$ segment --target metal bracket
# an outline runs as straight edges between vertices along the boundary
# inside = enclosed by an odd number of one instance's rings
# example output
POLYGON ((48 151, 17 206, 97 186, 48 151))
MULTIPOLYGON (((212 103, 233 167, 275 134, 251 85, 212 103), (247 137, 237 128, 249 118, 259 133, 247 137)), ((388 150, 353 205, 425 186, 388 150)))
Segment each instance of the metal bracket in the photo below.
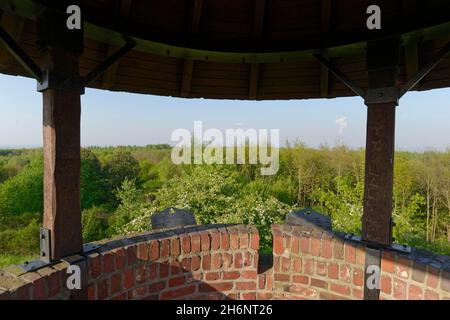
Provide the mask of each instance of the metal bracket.
POLYGON ((352 241, 364 244, 368 247, 379 249, 386 249, 403 253, 411 253, 411 247, 406 245, 394 244, 392 244, 388 246, 377 243, 362 240, 362 238, 358 236, 356 236, 352 234, 346 234, 344 238, 346 240, 352 241))
POLYGON ((54 71, 44 70, 42 77, 42 82, 37 84, 37 91, 42 92, 48 89, 55 89, 71 91, 78 91, 82 94, 84 94, 84 81, 82 77, 76 76, 72 74, 68 74, 61 72, 54 71))
POLYGON ((395 103, 397 106, 399 101, 398 90, 394 87, 385 87, 383 88, 369 88, 366 92, 365 100, 365 104, 391 103, 395 103))
POLYGON ((44 261, 46 263, 50 263, 51 259, 51 241, 50 230, 42 227, 40 229, 40 260, 44 261))
POLYGON ((364 98, 366 94, 364 90, 361 88, 352 80, 340 70, 321 54, 320 53, 318 54, 314 54, 313 57, 317 60, 334 75, 338 79, 345 85, 360 97, 364 98))
POLYGON ((127 53, 133 49, 137 44, 132 38, 125 36, 124 37, 126 44, 114 53, 99 65, 90 72, 84 77, 84 86, 88 85, 92 81, 98 76, 103 73, 112 65, 116 62, 127 53))
POLYGON ((446 58, 450 51, 450 42, 448 42, 446 46, 445 46, 433 57, 429 63, 428 63, 422 68, 410 79, 406 83, 406 84, 401 87, 399 91, 399 99, 410 90, 417 84, 437 66, 441 62, 446 58))
POLYGON ((43 81, 42 80, 42 72, 40 68, 36 64, 20 46, 16 42, 8 33, 4 28, 0 26, 0 42, 2 42, 7 50, 11 53, 16 60, 39 82, 43 81))

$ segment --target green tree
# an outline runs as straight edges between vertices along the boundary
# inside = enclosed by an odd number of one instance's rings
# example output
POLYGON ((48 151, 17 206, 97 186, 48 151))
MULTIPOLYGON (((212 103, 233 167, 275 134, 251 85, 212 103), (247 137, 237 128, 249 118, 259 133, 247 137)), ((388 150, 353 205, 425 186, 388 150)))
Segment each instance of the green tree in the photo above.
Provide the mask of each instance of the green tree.
POLYGON ((87 149, 83 149, 81 152, 81 163, 80 184, 81 208, 85 209, 107 203, 108 198, 108 183, 103 173, 101 165, 95 154, 91 151, 87 149))

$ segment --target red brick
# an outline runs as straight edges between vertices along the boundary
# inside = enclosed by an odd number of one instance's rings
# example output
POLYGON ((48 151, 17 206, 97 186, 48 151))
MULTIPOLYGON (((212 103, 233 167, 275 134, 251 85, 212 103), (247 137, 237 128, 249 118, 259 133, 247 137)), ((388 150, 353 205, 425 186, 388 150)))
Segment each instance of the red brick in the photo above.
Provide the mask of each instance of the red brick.
POLYGON ((285 274, 275 273, 274 276, 274 280, 276 281, 285 282, 289 282, 290 278, 291 277, 287 274, 285 274))
MULTIPOLYGON (((61 292, 61 288, 60 273, 58 272, 54 272, 47 277, 48 295, 50 297, 52 297, 60 293, 61 292)), ((20 297, 20 293, 19 291, 19 295, 20 297)))
POLYGON ((187 254, 191 252, 191 242, 190 237, 188 234, 184 234, 180 236, 181 240, 181 251, 183 254, 187 254))
POLYGON ((123 270, 123 269, 125 266, 126 262, 125 251, 123 248, 120 248, 113 252, 115 259, 115 269, 118 270, 123 270))
POLYGON ((319 279, 313 278, 311 278, 311 286, 323 288, 327 288, 328 287, 328 283, 325 281, 319 279))
POLYGON ((169 280, 169 284, 168 282, 169 287, 174 287, 182 285, 186 283, 186 278, 185 276, 181 276, 179 277, 173 278, 169 280))
POLYGON ((88 287, 87 293, 88 297, 88 300, 96 300, 95 290, 95 286, 94 284, 90 284, 88 287))
POLYGON ((382 275, 381 278, 381 290, 382 292, 387 294, 390 295, 392 291, 392 282, 391 277, 384 275, 382 275))
POLYGON ((111 300, 126 300, 126 295, 127 294, 124 293, 120 294, 112 298, 114 299, 111 300))
POLYGON ((172 299, 184 297, 189 295, 195 292, 195 285, 190 285, 188 286, 179 288, 166 292, 161 293, 161 300, 170 300, 172 299))
POLYGON ((169 273, 169 264, 165 263, 161 263, 160 265, 159 263, 159 274, 160 278, 163 278, 168 277, 169 273))
POLYGON ((447 270, 444 270, 441 279, 441 286, 440 284, 441 289, 447 292, 450 292, 450 272, 447 268, 447 270))
POLYGON ((111 253, 105 253, 107 254, 103 255, 103 273, 112 273, 114 270, 114 255, 111 253))
POLYGON ((410 275, 410 265, 411 261, 402 257, 400 257, 397 259, 396 268, 396 272, 397 276, 401 278, 408 279, 410 275))
POLYGON ((304 236, 300 238, 300 249, 302 253, 309 253, 310 251, 310 238, 305 236, 304 236))
POLYGON ((290 258, 282 257, 281 258, 281 271, 285 272, 289 270, 290 266, 290 262, 291 262, 290 258))
POLYGON ((240 276, 241 275, 239 271, 225 271, 227 272, 223 272, 223 279, 226 280, 234 280, 239 278, 240 276))
POLYGON ((204 270, 210 270, 211 268, 211 255, 207 254, 208 255, 204 255, 202 261, 202 266, 204 270))
POLYGON ((133 287, 134 285, 134 281, 135 279, 134 274, 134 270, 131 268, 124 270, 124 287, 125 289, 129 289, 133 287))
POLYGON ((382 253, 381 268, 382 272, 394 273, 394 266, 395 256, 393 252, 387 251, 383 251, 382 253))
POLYGON ((217 291, 219 292, 228 291, 232 290, 233 286, 233 282, 219 282, 217 283, 207 283, 209 284, 203 283, 199 284, 199 292, 212 292, 217 291))
POLYGON ((257 299, 260 300, 271 300, 273 298, 273 294, 269 292, 258 292, 257 295, 257 299))
POLYGON ((168 258, 170 254, 170 240, 168 239, 161 239, 159 245, 160 243, 160 258, 168 258))
POLYGON ((212 255, 211 269, 212 268, 214 270, 221 268, 222 264, 222 258, 220 253, 216 253, 212 255))
POLYGON ((439 295, 435 292, 428 289, 426 289, 425 292, 425 300, 439 300, 439 295))
POLYGON ((340 270, 340 280, 350 283, 351 281, 352 271, 351 273, 351 268, 349 265, 343 264, 345 265, 341 265, 340 270))
POLYGON ((254 266, 256 267, 257 265, 257 258, 253 259, 254 257, 251 252, 246 251, 244 255, 244 265, 245 267, 254 266), (255 261, 255 265, 254 263, 255 261))
POLYGON ((256 250, 260 249, 259 248, 259 235, 257 234, 252 234, 251 237, 251 249, 256 250))
POLYGON ((184 258, 183 258, 181 262, 181 266, 184 272, 187 272, 191 270, 191 258, 186 257, 184 258))
POLYGON ((305 273, 309 275, 313 275, 314 273, 314 260, 312 259, 305 259, 304 262, 305 263, 304 266, 305 273))
POLYGON ((191 270, 196 271, 200 269, 201 260, 199 256, 195 255, 197 256, 193 256, 191 260, 192 262, 191 266, 191 270))
POLYGON ((316 298, 318 295, 318 293, 316 289, 308 287, 304 287, 300 285, 291 285, 287 287, 287 291, 291 293, 297 294, 310 298, 316 298))
POLYGON ((339 269, 338 264, 334 263, 328 263, 328 277, 332 279, 338 279, 339 273, 339 269))
POLYGON ((332 242, 333 244, 333 255, 334 259, 337 259, 342 260, 344 257, 344 245, 343 240, 338 238, 334 238, 332 242))
POLYGON ((179 238, 172 238, 170 241, 170 254, 172 257, 176 257, 180 255, 181 253, 180 242, 179 238))
POLYGON ((192 233, 191 236, 191 252, 194 253, 199 253, 201 250, 201 238, 199 233, 192 233))
POLYGON ((364 247, 360 245, 356 247, 356 264, 360 265, 361 266, 365 266, 365 257, 366 253, 365 251, 365 247, 364 247))
POLYGON ((320 256, 321 246, 321 240, 317 238, 313 237, 311 240, 311 254, 314 256, 320 256))
POLYGON ((202 231, 201 233, 200 231, 201 245, 201 250, 204 251, 209 251, 211 247, 211 240, 208 232, 206 231, 202 231))
POLYGON ((45 278, 41 277, 34 281, 32 285, 33 299, 36 300, 42 300, 47 299, 48 295, 47 296, 46 283, 45 278))
POLYGON ((236 290, 256 290, 256 282, 254 281, 247 281, 245 282, 236 282, 235 285, 236 290))
POLYGON ((228 233, 223 231, 223 232, 220 233, 221 249, 224 250, 228 250, 229 248, 229 237, 228 233))
POLYGON ((364 282, 364 270, 360 268, 355 268, 353 272, 353 284, 356 286, 363 286, 364 282))
POLYGON ((409 285, 408 301, 409 300, 423 300, 424 298, 424 296, 421 288, 414 285, 409 285))
POLYGON ((111 277, 110 286, 110 290, 111 294, 114 294, 120 291, 122 287, 121 280, 122 282, 122 278, 121 274, 116 274, 111 277))
POLYGON ((241 293, 241 298, 244 300, 255 300, 256 298, 256 293, 252 292, 243 292, 245 293, 241 293))
POLYGON ((180 262, 176 261, 172 261, 172 263, 170 265, 170 274, 173 275, 177 275, 182 271, 182 267, 180 262))
POLYGON ((246 249, 249 248, 249 235, 247 233, 241 232, 239 235, 240 244, 240 248, 242 249, 246 249))
POLYGON ((146 267, 145 265, 141 265, 135 269, 135 279, 136 283, 143 283, 147 280, 146 275, 146 267))
POLYGON ((216 231, 212 231, 210 235, 211 235, 211 249, 214 250, 218 250, 220 246, 220 237, 218 232, 216 231))
POLYGON ((355 248, 351 242, 345 242, 344 246, 345 256, 345 261, 349 263, 354 264, 356 261, 356 252, 355 248))
POLYGON ((342 285, 334 283, 331 283, 330 286, 330 290, 337 293, 342 295, 349 296, 351 292, 351 290, 349 286, 342 285))
POLYGON ((352 296, 357 299, 363 299, 363 291, 359 289, 352 289, 352 296))
POLYGON ((156 280, 158 277, 158 264, 154 263, 152 264, 150 264, 148 268, 149 270, 148 269, 149 280, 156 280))
POLYGON ((234 258, 234 262, 235 268, 242 268, 243 264, 242 254, 240 253, 236 253, 234 258))
POLYGON ((247 270, 248 271, 243 271, 242 274, 241 274, 244 279, 257 279, 258 273, 257 275, 257 271, 253 271, 247 270))
POLYGON ((405 300, 406 298, 406 283, 403 281, 396 279, 394 279, 393 292, 394 290, 394 298, 398 300, 405 300))
POLYGON ((149 244, 149 252, 150 260, 152 260, 153 261, 158 259, 159 257, 159 244, 157 240, 151 240, 149 244))
POLYGON ((101 255, 97 255, 93 257, 90 257, 88 261, 89 263, 89 273, 92 278, 97 278, 101 273, 102 275, 102 266, 101 255))
POLYGON ((128 294, 127 299, 129 300, 134 299, 141 298, 146 295, 147 291, 147 286, 139 286, 141 287, 133 288, 135 289, 129 291, 128 294))
POLYGON ((436 288, 438 284, 439 280, 439 276, 440 270, 435 268, 431 266, 429 266, 428 269, 427 286, 432 288, 436 288))
POLYGON ((238 249, 239 245, 239 238, 237 233, 235 232, 231 233, 230 231, 230 249, 238 249))
POLYGON ((320 292, 320 296, 319 294, 321 300, 346 300, 348 299, 341 296, 335 295, 328 292, 320 292))
POLYGON ((205 280, 208 281, 212 281, 220 279, 220 273, 218 272, 207 272, 205 275, 205 280))
POLYGON ((309 283, 309 277, 301 275, 293 275, 292 280, 294 283, 307 284, 309 283))
POLYGON ((154 283, 150 285, 149 284, 148 291, 151 293, 156 293, 162 291, 166 286, 166 281, 159 281, 161 282, 154 283))
POLYGON ((136 264, 137 260, 137 247, 133 245, 126 248, 127 264, 127 266, 132 266, 136 264))
POLYGON ((223 268, 228 268, 232 267, 232 254, 227 252, 226 252, 222 254, 222 264, 223 268))
POLYGON ((107 281, 106 280, 102 280, 97 283, 97 299, 99 300, 103 300, 107 298, 108 298, 108 288, 109 286, 107 281))
POLYGON ((331 258, 332 256, 331 240, 329 239, 322 239, 322 257, 327 258, 331 258))
POLYGON ((327 274, 327 264, 324 262, 316 262, 316 274, 322 276, 326 276, 327 274))
POLYGON ((282 236, 274 236, 273 241, 273 246, 274 254, 280 255, 284 253, 283 238, 282 236))
POLYGON ((293 259, 293 271, 297 273, 301 273, 302 269, 302 261, 300 257, 298 257, 293 259))
POLYGON ((149 256, 149 248, 147 244, 148 243, 141 243, 138 245, 137 252, 137 258, 142 261, 147 261, 149 256))

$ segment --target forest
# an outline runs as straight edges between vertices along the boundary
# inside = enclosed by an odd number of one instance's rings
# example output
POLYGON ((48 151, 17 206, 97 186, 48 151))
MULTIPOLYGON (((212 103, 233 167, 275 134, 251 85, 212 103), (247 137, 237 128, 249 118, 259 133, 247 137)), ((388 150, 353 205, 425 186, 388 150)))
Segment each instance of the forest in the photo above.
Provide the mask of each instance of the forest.
MULTIPOLYGON (((171 160, 171 145, 162 145, 83 148, 81 154, 81 197, 83 236, 85 243, 118 235, 150 230, 150 215, 171 206, 189 210, 194 213, 199 224, 222 223, 243 223, 257 225, 261 235, 261 251, 271 252, 270 224, 283 222, 288 211, 304 208, 312 208, 331 217, 334 230, 360 234, 364 184, 364 149, 353 150, 345 146, 311 148, 298 141, 289 143, 279 150, 280 164, 278 174, 271 176, 260 176, 260 166, 247 164, 239 165, 174 165, 171 160)), ((395 242, 422 248, 438 253, 450 255, 450 148, 444 152, 430 151, 418 153, 397 151, 395 157, 393 212, 395 242)), ((39 251, 38 235, 43 213, 43 162, 42 149, 9 149, 0 151, 0 267, 36 257, 39 251)))

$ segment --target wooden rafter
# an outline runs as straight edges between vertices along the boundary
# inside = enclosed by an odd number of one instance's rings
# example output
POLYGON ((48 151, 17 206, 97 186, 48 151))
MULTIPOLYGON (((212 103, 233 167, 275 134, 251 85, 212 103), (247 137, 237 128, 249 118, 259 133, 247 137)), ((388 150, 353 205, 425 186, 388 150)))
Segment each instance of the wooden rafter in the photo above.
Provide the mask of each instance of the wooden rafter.
MULTIPOLYGON (((183 71, 181 80, 181 84, 180 95, 183 97, 188 97, 191 91, 191 86, 194 67, 194 60, 188 59, 184 59, 183 71)), ((200 25, 201 15, 203 4, 203 0, 193 0, 192 16, 188 27, 190 36, 191 36, 199 32, 200 25)))
MULTIPOLYGON (((110 89, 114 85, 118 67, 119 62, 116 62, 107 69, 104 73, 102 79, 102 86, 106 89, 110 89)), ((118 0, 115 5, 116 5, 116 11, 118 15, 122 21, 126 21, 130 14, 131 7, 132 3, 132 0, 118 0)), ((113 45, 107 45, 105 56, 106 58, 112 55, 118 48, 113 45)))
MULTIPOLYGON (((326 35, 330 32, 331 26, 332 0, 322 0, 321 5, 321 29, 322 35, 326 35)), ((328 97, 329 91, 329 72, 327 68, 323 65, 321 65, 320 78, 320 97, 324 98, 328 97)))
MULTIPOLYGON (((256 0, 255 4, 254 23, 254 39, 257 41, 261 39, 263 34, 264 19, 265 11, 265 0, 256 0)), ((256 63, 252 63, 251 66, 250 72, 249 95, 249 99, 256 99, 257 97, 258 85, 260 69, 260 64, 256 63)))
MULTIPOLYGON (((8 12, 4 12, 1 16, 0 24, 17 43, 20 39, 25 22, 25 19, 8 12)), ((7 68, 7 66, 14 62, 14 57, 4 48, 0 46, 0 68, 7 68)))
MULTIPOLYGON (((409 40, 405 47, 405 56, 406 78, 407 80, 411 79, 419 70, 419 60, 418 43, 418 39, 412 39, 409 40)), ((403 0, 402 4, 404 13, 408 17, 412 17, 416 15, 417 4, 415 0, 403 0)))

